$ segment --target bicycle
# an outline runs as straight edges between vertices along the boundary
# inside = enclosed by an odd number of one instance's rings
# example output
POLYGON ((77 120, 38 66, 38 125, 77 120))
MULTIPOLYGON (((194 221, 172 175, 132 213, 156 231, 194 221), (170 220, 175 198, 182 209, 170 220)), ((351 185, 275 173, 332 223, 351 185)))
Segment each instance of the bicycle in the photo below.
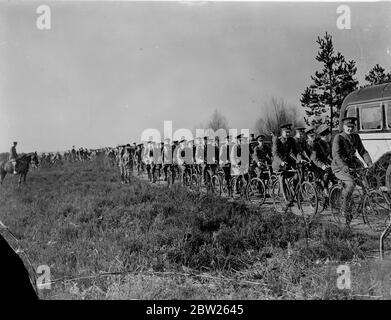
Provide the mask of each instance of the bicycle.
POLYGON ((361 216, 364 224, 368 225, 370 229, 376 232, 379 232, 384 230, 390 222, 391 218, 391 209, 390 202, 384 192, 370 187, 368 181, 368 168, 349 169, 356 185, 348 205, 351 209, 350 217, 342 217, 341 211, 343 183, 341 180, 330 190, 330 204, 332 215, 337 224, 344 222, 350 227, 350 221, 361 216))
POLYGON ((306 167, 309 162, 302 162, 297 164, 296 169, 292 169, 277 173, 277 174, 282 175, 282 180, 284 187, 281 184, 280 179, 275 180, 272 187, 272 197, 275 210, 280 213, 285 213, 290 206, 291 208, 296 201, 297 204, 297 208, 301 211, 305 224, 309 224, 313 222, 318 212, 318 198, 314 186, 309 182, 304 180, 305 165, 306 167), (293 185, 293 178, 288 179, 286 176, 288 172, 297 176, 298 180, 296 186, 293 185))
MULTIPOLYGON (((250 180, 247 185, 246 188, 246 195, 249 202, 258 206, 260 206, 265 203, 266 197, 266 187, 264 181, 260 178, 264 175, 261 175, 266 171, 263 171, 261 166, 261 168, 255 169, 250 176, 250 180)), ((268 178, 270 177, 268 174, 268 178)))

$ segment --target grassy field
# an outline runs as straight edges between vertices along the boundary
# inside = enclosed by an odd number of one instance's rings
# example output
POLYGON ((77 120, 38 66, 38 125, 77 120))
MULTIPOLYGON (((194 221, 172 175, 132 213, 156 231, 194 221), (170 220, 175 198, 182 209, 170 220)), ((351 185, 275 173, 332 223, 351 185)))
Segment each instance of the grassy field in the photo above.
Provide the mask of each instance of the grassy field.
MULTIPOLYGON (((319 224, 312 228, 308 240, 300 218, 292 214, 280 215, 266 208, 260 211, 249 208, 244 203, 234 203, 204 195, 195 195, 176 185, 170 189, 155 186, 135 178, 130 185, 120 185, 116 169, 104 168, 101 163, 89 162, 30 172, 27 186, 17 189, 16 177, 8 176, 0 190, 0 219, 16 234, 35 267, 43 264, 51 267, 51 279, 69 279, 53 283, 51 289, 41 290, 40 297, 46 299, 361 299, 391 299, 391 260, 380 262, 373 259, 379 240, 368 235, 350 233, 330 224, 319 224), (351 269, 351 290, 337 288, 337 267, 346 263, 351 269), (104 275, 103 272, 120 272, 120 275, 104 275)), ((0 232, 15 246, 5 232, 0 232)))

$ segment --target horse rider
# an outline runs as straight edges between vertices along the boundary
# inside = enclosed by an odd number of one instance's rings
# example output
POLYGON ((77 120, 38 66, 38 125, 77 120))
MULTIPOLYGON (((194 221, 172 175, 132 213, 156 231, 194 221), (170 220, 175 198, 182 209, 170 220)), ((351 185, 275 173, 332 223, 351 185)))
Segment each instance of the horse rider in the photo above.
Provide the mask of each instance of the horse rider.
POLYGON ((343 188, 341 198, 341 213, 346 219, 346 223, 348 227, 352 219, 351 207, 350 200, 355 187, 355 182, 350 170, 362 168, 363 166, 362 162, 356 157, 356 150, 368 167, 372 167, 373 165, 371 157, 365 148, 359 135, 354 131, 357 118, 353 117, 346 117, 342 119, 343 125, 343 132, 336 135, 333 141, 332 148, 332 156, 333 160, 331 164, 332 170, 337 178, 343 181, 343 188))
POLYGON ((17 174, 16 167, 18 155, 16 151, 17 142, 15 141, 14 140, 13 145, 10 150, 9 160, 11 163, 13 167, 13 174, 17 174))

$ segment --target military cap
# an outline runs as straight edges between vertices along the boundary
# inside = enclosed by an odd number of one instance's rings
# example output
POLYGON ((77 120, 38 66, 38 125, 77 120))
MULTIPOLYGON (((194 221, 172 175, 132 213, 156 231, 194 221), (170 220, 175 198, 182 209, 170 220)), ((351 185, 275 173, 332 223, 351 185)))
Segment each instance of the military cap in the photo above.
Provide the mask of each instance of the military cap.
POLYGON ((236 138, 236 139, 240 139, 243 138, 243 134, 239 134, 236 138))
POLYGON ((286 129, 291 130, 292 124, 290 123, 286 123, 288 124, 284 124, 280 126, 280 129, 286 129))
POLYGON ((305 131, 305 127, 299 126, 294 128, 296 129, 294 130, 299 131, 305 131))
POLYGON ((315 133, 315 129, 313 127, 309 127, 305 129, 305 133, 307 134, 311 134, 315 133))
POLYGON ((357 121, 357 118, 355 117, 346 117, 342 119, 343 124, 349 126, 354 126, 356 121, 357 121))
POLYGON ((323 124, 318 128, 317 133, 322 136, 326 135, 330 133, 330 129, 328 125, 327 124, 323 124))
POLYGON ((130 147, 131 146, 128 142, 128 144, 126 144, 126 147, 130 147))
POLYGON ((257 136, 256 139, 258 141, 263 141, 265 139, 265 135, 261 134, 257 136))
POLYGON ((173 143, 176 144, 178 143, 178 140, 174 140, 173 143))
POLYGON ((17 144, 17 141, 14 141, 13 144, 17 144))

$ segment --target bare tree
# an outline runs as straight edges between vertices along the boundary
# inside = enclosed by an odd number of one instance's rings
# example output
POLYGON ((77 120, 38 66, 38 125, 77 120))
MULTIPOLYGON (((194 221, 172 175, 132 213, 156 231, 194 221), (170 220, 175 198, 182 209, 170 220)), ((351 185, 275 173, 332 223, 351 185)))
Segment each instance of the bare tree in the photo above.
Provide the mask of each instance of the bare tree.
POLYGON ((264 115, 258 118, 255 124, 255 131, 259 134, 264 134, 268 135, 271 133, 277 134, 280 130, 280 126, 285 123, 292 123, 296 125, 304 125, 304 120, 300 118, 297 112, 297 108, 293 105, 289 104, 282 98, 278 99, 272 96, 271 100, 264 105, 264 115))
POLYGON ((229 128, 228 126, 228 122, 226 118, 219 110, 215 109, 212 115, 210 120, 208 121, 207 128, 214 129, 212 130, 216 131, 220 129, 224 129, 227 133, 229 128))

